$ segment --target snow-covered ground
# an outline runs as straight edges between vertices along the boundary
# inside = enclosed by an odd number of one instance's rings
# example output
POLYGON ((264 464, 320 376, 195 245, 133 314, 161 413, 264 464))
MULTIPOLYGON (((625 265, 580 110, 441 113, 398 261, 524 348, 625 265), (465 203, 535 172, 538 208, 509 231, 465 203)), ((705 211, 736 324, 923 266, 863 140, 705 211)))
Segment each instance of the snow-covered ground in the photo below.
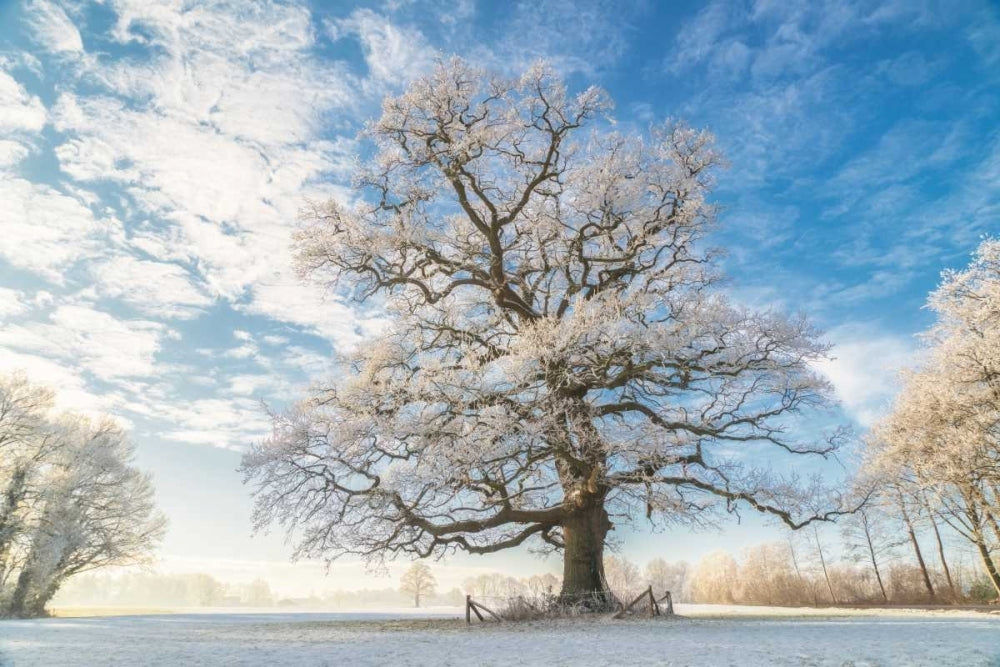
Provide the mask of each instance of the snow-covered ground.
POLYGON ((234 613, 51 619, 0 622, 0 665, 17 667, 75 665, 458 665, 473 667, 485 665, 835 665, 948 665, 975 666, 1000 665, 1000 615, 969 612, 813 610, 677 605, 681 618, 611 620, 606 617, 544 622, 466 625, 454 609, 415 613, 234 613))

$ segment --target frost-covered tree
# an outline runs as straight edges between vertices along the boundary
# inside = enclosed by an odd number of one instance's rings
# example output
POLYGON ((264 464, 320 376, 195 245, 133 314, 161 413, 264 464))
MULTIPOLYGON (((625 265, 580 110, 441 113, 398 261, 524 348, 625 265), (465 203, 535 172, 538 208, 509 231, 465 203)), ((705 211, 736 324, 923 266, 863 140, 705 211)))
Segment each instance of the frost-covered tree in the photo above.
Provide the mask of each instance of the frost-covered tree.
POLYGON ((523 595, 529 592, 527 585, 515 577, 498 573, 490 573, 468 578, 463 582, 463 587, 467 594, 477 597, 499 597, 508 598, 523 595))
POLYGON ((555 593, 560 585, 560 581, 558 577, 550 573, 545 573, 541 575, 534 575, 528 578, 525 583, 529 594, 535 597, 550 596, 555 593))
POLYGON ((0 488, 4 493, 0 517, 0 615, 37 616, 69 576, 103 566, 128 564, 143 559, 163 533, 163 520, 154 510, 151 480, 132 466, 133 445, 123 430, 111 420, 94 421, 75 414, 51 414, 51 393, 33 386, 21 376, 0 379, 0 488))
POLYGON ((643 581, 638 565, 623 556, 610 555, 604 558, 605 581, 608 589, 616 595, 619 600, 633 596, 642 586, 643 581))
POLYGON ((346 358, 343 378, 275 419, 273 435, 247 453, 243 469, 256 486, 256 524, 282 523, 298 535, 298 555, 330 557, 351 552, 376 561, 405 553, 424 557, 458 550, 481 554, 531 544, 564 552, 563 595, 587 594, 603 588, 603 550, 613 524, 640 515, 659 521, 700 521, 711 508, 751 507, 796 527, 837 513, 817 511, 810 487, 771 473, 775 456, 828 454, 836 441, 806 442, 796 438, 792 420, 799 412, 824 406, 831 388, 809 366, 827 350, 805 319, 733 305, 716 286, 720 275, 705 241, 716 217, 709 196, 713 170, 720 160, 709 135, 677 123, 654 126, 647 134, 613 132, 602 119, 611 106, 605 93, 593 87, 573 96, 552 71, 539 64, 516 79, 485 73, 456 58, 383 103, 383 115, 366 130, 376 152, 357 177, 355 200, 311 204, 296 244, 301 272, 386 313, 389 324, 346 358))
POLYGON ((687 578, 690 568, 687 562, 683 561, 677 562, 668 562, 661 558, 656 558, 648 562, 644 570, 644 579, 646 584, 652 586, 655 594, 659 597, 669 590, 672 594, 676 602, 685 591, 687 578))
POLYGON ((274 604, 275 597, 268 582, 260 578, 255 578, 254 580, 243 586, 240 592, 240 600, 249 606, 258 607, 266 607, 274 604))
POLYGON ((928 300, 937 317, 937 325, 929 332, 927 357, 922 366, 908 375, 891 413, 874 429, 871 440, 873 461, 917 502, 909 506, 931 509, 971 543, 977 551, 985 571, 996 590, 1000 595, 1000 565, 995 554, 1000 545, 1000 240, 986 238, 979 247, 967 270, 945 272, 942 282, 928 300))
POLYGON ((432 596, 436 588, 436 581, 430 569, 426 564, 419 562, 414 562, 402 576, 400 582, 400 588, 401 592, 411 595, 414 600, 414 607, 420 607, 421 598, 428 596, 432 596))
POLYGON ((38 496, 42 485, 41 476, 44 470, 43 462, 54 446, 51 432, 47 424, 47 416, 52 408, 53 394, 47 389, 31 384, 22 372, 7 376, 0 376, 0 612, 3 606, 2 594, 10 578, 20 566, 23 555, 17 548, 27 531, 30 516, 28 509, 38 496))
POLYGON ((690 599, 697 602, 729 604, 735 602, 735 593, 739 587, 738 565, 733 556, 724 551, 714 551, 701 558, 695 566, 688 581, 690 599))

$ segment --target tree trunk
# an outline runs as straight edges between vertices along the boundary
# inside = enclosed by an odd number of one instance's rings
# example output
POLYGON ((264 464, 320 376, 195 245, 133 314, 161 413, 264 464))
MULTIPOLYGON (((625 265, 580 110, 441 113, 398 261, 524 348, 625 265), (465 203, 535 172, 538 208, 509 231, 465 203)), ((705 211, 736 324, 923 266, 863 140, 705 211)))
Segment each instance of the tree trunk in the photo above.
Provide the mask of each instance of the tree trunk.
POLYGON ((1000 596, 1000 575, 992 558, 983 527, 983 519, 978 510, 971 494, 962 494, 966 505, 966 512, 972 524, 972 531, 968 537, 972 540, 976 547, 988 576, 999 598, 1000 596))
POLYGON ((799 580, 800 584, 803 588, 803 592, 807 592, 811 597, 814 605, 818 604, 818 599, 816 595, 815 589, 810 582, 807 582, 800 570, 791 536, 790 534, 788 540, 789 549, 794 569, 799 580))
POLYGON ((863 527, 870 558, 883 601, 888 604, 888 598, 877 562, 876 553, 871 534, 870 526, 867 515, 862 511, 861 515, 863 523, 863 527))
POLYGON ((959 597, 948 565, 941 535, 930 506, 924 498, 923 500, 925 509, 928 513, 928 518, 932 527, 936 540, 939 558, 942 566, 952 599, 955 600, 959 597))
POLYGON ((15 618, 22 618, 28 616, 26 608, 28 594, 32 582, 30 566, 26 564, 19 574, 14 590, 7 602, 5 614, 15 618))
POLYGON ((924 584, 931 599, 936 597, 932 582, 916 536, 913 524, 906 509, 905 502, 901 492, 897 488, 897 495, 902 517, 906 526, 909 538, 914 550, 917 561, 921 571, 924 584))
POLYGON ((814 532, 815 540, 821 565, 825 580, 826 581, 833 605, 838 603, 827 568, 820 540, 818 534, 818 530, 814 527, 814 532))
POLYGON ((976 546, 988 575, 989 578, 997 593, 1000 598, 1000 575, 993 560, 988 547, 985 543, 984 539, 981 538, 976 541, 976 546))
POLYGON ((567 517, 562 524, 564 547, 564 565, 563 584, 561 596, 569 602, 580 601, 606 591, 603 560, 605 538, 612 525, 603 504, 603 499, 596 498, 567 517))

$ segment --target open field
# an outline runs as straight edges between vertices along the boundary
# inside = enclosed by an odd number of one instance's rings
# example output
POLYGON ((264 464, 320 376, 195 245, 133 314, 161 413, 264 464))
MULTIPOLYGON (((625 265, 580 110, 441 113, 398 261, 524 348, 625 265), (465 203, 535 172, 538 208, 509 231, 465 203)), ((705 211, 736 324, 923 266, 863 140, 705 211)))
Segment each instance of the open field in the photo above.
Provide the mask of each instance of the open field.
POLYGON ((705 605, 678 605, 679 618, 613 620, 604 617, 532 623, 466 625, 455 609, 441 609, 421 612, 347 613, 216 613, 49 619, 0 622, 0 663, 6 667, 93 665, 385 665, 614 665, 948 665, 979 666, 1000 665, 1000 614, 965 611, 734 608, 705 605))

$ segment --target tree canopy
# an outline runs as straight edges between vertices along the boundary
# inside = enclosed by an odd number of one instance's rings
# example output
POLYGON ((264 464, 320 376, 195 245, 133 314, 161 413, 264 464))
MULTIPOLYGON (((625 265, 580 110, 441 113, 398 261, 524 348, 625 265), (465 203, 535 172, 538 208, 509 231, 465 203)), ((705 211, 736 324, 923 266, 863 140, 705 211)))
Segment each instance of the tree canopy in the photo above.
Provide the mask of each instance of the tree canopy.
POLYGON ((812 442, 795 438, 794 417, 829 405, 831 387, 810 365, 828 351, 806 319, 733 304, 720 289, 716 254, 706 243, 717 213, 709 199, 713 171, 721 161, 709 134, 676 122, 655 125, 647 133, 616 131, 606 119, 612 105, 604 91, 591 87, 573 96, 555 73, 540 63, 516 78, 487 73, 454 58, 383 104, 382 116, 365 130, 376 151, 358 173, 354 200, 310 204, 295 243, 301 272, 360 302, 385 309, 388 325, 344 358, 345 375, 274 419, 274 434, 244 457, 244 470, 256 486, 258 526, 277 521, 298 534, 298 555, 330 557, 349 552, 377 560, 401 554, 488 553, 528 543, 565 552, 564 595, 604 588, 602 558, 605 537, 615 523, 639 516, 666 521, 702 521, 711 509, 747 506, 796 527, 838 514, 839 507, 817 510, 815 486, 774 474, 769 464, 774 455, 827 455, 837 447, 839 432, 812 442))

